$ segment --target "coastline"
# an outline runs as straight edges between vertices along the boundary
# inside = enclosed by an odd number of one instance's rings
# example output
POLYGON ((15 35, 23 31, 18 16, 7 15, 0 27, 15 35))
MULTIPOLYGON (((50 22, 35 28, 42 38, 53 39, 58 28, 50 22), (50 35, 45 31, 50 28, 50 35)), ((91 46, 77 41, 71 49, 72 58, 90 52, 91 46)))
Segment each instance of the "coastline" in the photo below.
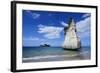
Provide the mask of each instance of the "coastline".
MULTIPOLYGON (((39 53, 39 55, 36 55, 34 53, 32 53, 34 56, 27 56, 27 57, 23 57, 22 60, 23 63, 30 63, 30 62, 33 62, 34 63, 34 62, 49 62, 49 61, 69 61, 69 60, 72 61, 72 60, 87 60, 90 59, 91 56, 90 55, 91 55, 90 50, 86 50, 86 51, 69 51, 69 50, 64 50, 63 49, 61 50, 61 47, 60 50, 58 49, 57 48, 55 50, 49 49, 48 48, 44 49, 44 52, 45 54, 42 54, 43 53, 43 50, 41 50, 41 52, 38 52, 39 53), (56 50, 57 49, 57 51, 56 50), (42 53, 41 52, 42 52, 42 53)), ((43 49, 42 47, 41 49, 43 49)), ((51 48, 51 47, 48 47, 51 48)), ((39 51, 39 50, 38 51, 39 51)), ((37 54, 37 53, 36 54, 37 54)))

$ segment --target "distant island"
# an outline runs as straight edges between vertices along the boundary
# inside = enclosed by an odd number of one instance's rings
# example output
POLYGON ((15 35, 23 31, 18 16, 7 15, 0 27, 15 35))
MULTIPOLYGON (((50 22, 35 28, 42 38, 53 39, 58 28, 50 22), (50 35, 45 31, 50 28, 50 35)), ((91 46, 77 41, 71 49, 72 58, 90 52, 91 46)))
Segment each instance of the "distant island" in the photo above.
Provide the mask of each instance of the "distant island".
POLYGON ((46 44, 42 44, 44 45, 40 45, 40 47, 50 47, 50 45, 46 44))

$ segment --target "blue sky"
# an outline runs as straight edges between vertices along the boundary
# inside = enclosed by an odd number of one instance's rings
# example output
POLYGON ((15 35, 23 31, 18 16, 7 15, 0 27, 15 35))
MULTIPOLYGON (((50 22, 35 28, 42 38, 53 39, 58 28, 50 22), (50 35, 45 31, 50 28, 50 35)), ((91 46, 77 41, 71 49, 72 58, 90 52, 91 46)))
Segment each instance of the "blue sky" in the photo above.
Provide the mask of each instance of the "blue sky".
POLYGON ((42 44, 50 44, 52 46, 61 46, 64 40, 64 30, 63 32, 64 27, 68 26, 68 22, 70 17, 74 18, 76 25, 77 30, 77 34, 81 40, 82 46, 90 46, 90 30, 91 22, 90 24, 91 20, 90 19, 91 15, 88 13, 83 13, 67 12, 61 12, 45 11, 41 11, 27 10, 23 10, 22 13, 23 14, 22 19, 23 20, 22 23, 23 29, 22 27, 23 35, 22 33, 23 37, 23 46, 38 46, 42 44))

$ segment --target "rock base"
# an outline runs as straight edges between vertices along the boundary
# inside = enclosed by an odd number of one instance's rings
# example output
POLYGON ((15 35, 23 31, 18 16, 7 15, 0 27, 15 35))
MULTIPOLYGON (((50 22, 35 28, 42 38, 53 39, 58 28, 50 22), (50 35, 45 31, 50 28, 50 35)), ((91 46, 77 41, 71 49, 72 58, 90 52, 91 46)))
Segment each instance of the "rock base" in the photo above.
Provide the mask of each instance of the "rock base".
POLYGON ((80 51, 80 48, 70 49, 72 48, 63 48, 64 50, 75 51, 80 51))

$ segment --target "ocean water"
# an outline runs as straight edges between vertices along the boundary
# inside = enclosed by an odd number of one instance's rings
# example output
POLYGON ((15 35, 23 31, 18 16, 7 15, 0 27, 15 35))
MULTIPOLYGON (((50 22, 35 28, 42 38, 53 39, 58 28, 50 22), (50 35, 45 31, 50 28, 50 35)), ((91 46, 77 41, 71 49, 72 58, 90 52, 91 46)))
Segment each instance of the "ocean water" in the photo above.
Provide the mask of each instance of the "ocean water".
POLYGON ((22 61, 23 63, 34 62, 41 62, 56 61, 63 61, 67 60, 65 61, 70 60, 83 60, 90 59, 91 55, 90 47, 83 47, 79 49, 81 50, 77 51, 65 50, 63 48, 59 47, 23 47, 22 57, 22 61))

